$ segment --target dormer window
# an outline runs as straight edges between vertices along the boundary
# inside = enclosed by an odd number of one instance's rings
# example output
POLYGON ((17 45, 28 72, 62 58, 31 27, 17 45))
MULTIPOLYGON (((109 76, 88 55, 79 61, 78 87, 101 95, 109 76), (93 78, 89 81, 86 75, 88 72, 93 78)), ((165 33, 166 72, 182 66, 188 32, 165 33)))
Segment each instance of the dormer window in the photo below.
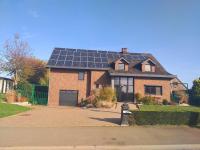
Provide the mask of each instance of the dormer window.
POLYGON ((145 64, 145 72, 153 72, 153 69, 151 65, 149 64, 145 64))
POLYGON ((143 61, 141 65, 142 65, 142 72, 155 72, 155 70, 156 64, 150 59, 146 59, 148 60, 143 61))
POLYGON ((128 67, 129 63, 125 58, 122 57, 120 58, 115 61, 114 62, 114 68, 115 70, 128 71, 128 67))
POLYGON ((123 63, 119 63, 118 66, 118 70, 125 70, 125 64, 123 63))

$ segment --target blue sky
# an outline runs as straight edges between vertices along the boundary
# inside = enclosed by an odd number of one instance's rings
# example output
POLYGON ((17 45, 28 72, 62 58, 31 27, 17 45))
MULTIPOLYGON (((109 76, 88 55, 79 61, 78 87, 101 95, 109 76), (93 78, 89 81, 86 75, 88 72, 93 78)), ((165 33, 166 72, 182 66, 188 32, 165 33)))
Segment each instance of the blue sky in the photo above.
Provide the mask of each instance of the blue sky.
POLYGON ((0 50, 2 49, 4 41, 12 37, 14 33, 18 32, 24 40, 28 41, 33 50, 33 54, 41 59, 48 60, 52 50, 55 47, 82 48, 87 49, 98 49, 119 51, 123 47, 127 47, 132 52, 145 52, 152 53, 170 73, 177 75, 183 82, 187 82, 191 86, 192 80, 200 76, 200 0, 111 0, 26 0, 0 0, 0 50))

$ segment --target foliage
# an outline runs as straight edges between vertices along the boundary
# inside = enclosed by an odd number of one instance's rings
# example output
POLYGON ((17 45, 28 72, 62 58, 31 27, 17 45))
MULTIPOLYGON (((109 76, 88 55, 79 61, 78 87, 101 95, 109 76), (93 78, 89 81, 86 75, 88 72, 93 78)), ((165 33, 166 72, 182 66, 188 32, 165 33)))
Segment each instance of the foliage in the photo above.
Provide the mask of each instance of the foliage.
POLYGON ((10 104, 4 103, 0 103, 0 118, 3 117, 4 117, 16 114, 22 112, 30 110, 30 108, 22 106, 10 104))
POLYGON ((200 112, 200 108, 199 107, 191 106, 186 106, 170 105, 166 105, 168 106, 162 105, 142 105, 140 110, 143 111, 162 111, 166 112, 166 111, 181 112, 189 112, 187 111, 192 112, 200 112))
POLYGON ((193 105, 200 106, 200 78, 198 79, 193 81, 193 84, 190 95, 190 103, 193 105))
POLYGON ((162 104, 164 105, 168 105, 169 103, 167 99, 163 99, 162 104))
POLYGON ((25 58, 29 56, 30 56, 30 48, 27 42, 20 39, 20 38, 19 34, 15 34, 13 40, 7 40, 4 45, 4 50, 1 54, 0 69, 0 71, 8 72, 10 75, 14 75, 14 79, 15 83, 16 84, 22 76, 25 63, 25 58))
POLYGON ((150 105, 157 104, 157 103, 154 97, 148 96, 144 96, 146 97, 142 97, 140 100, 140 102, 141 102, 145 105, 150 105))
POLYGON ((26 97, 30 100, 28 101, 31 102, 32 92, 32 85, 29 83, 25 81, 23 82, 18 82, 16 90, 17 90, 17 93, 24 97, 26 97))
POLYGON ((93 102, 96 107, 108 107, 106 108, 112 107, 117 100, 115 90, 114 90, 110 87, 105 87, 101 89, 97 89, 93 91, 94 96, 94 100, 93 102))
POLYGON ((141 93, 135 93, 135 98, 137 102, 141 102, 140 101, 142 97, 141 93))
POLYGON ((26 81, 30 83, 44 85, 48 85, 48 79, 46 66, 46 62, 43 61, 34 57, 26 57, 25 60, 26 63, 23 69, 23 72, 21 81, 27 82, 26 81))
POLYGON ((29 53, 31 49, 26 41, 24 41, 20 38, 19 34, 15 34, 14 39, 12 40, 7 40, 4 45, 4 51, 1 53, 0 58, 0 71, 3 72, 7 72, 9 75, 14 76, 14 81, 16 86, 18 82, 28 82, 36 84, 47 85, 48 85, 48 76, 46 66, 46 62, 43 61, 34 57, 29 53))
POLYGON ((174 106, 154 105, 142 105, 140 111, 132 111, 132 115, 129 118, 129 120, 130 124, 145 125, 150 125, 163 124, 168 125, 166 124, 173 125, 196 125, 200 123, 200 109, 199 107, 189 106, 174 106))
POLYGON ((0 102, 5 101, 5 94, 1 93, 0 94, 0 102))
POLYGON ((200 112, 192 112, 188 111, 184 112, 168 111, 167 112, 159 111, 133 111, 131 116, 130 119, 130 124, 145 125, 154 125, 158 124, 171 125, 192 125, 190 126, 198 125, 200 122, 200 112))

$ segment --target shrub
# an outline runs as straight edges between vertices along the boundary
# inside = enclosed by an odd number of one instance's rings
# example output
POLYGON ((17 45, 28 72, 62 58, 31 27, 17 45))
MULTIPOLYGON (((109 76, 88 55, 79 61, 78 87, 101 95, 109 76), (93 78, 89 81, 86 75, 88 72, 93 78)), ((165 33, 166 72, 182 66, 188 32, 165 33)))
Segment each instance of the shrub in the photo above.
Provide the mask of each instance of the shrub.
POLYGON ((168 105, 169 103, 167 99, 163 99, 162 104, 164 105, 168 105))
POLYGON ((0 102, 5 101, 6 100, 5 95, 6 94, 1 93, 0 96, 0 102))
POLYGON ((158 124, 167 125, 190 125, 192 126, 200 124, 200 112, 175 112, 171 111, 167 112, 157 111, 133 111, 129 118, 130 121, 129 121, 131 125, 137 124, 138 125, 154 125, 158 124))
POLYGON ((155 98, 150 96, 146 96, 140 99, 140 100, 143 104, 147 105, 151 105, 158 104, 155 99, 155 98))
POLYGON ((94 105, 97 107, 112 107, 116 101, 117 100, 115 90, 114 90, 110 87, 104 87, 106 88, 98 89, 94 90, 93 93, 95 97, 94 100, 94 105))
POLYGON ((136 102, 140 102, 138 103, 142 102, 140 101, 142 97, 143 96, 139 93, 135 93, 135 96, 136 102))

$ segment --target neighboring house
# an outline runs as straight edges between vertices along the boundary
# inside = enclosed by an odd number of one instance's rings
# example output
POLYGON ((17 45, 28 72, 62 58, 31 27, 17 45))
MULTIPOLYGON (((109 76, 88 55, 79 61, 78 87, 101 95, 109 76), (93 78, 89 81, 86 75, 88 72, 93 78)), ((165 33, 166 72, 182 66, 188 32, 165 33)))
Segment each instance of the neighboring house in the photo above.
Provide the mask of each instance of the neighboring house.
POLYGON ((188 86, 187 83, 183 83, 180 79, 176 77, 177 78, 172 79, 170 83, 171 85, 171 90, 174 91, 187 91, 188 90, 188 86))
POLYGON ((161 100, 166 99, 170 102, 170 92, 171 94, 170 80, 177 77, 167 72, 163 67, 151 54, 145 53, 129 53, 127 48, 122 48, 121 52, 106 51, 94 50, 70 49, 66 48, 55 48, 48 62, 47 66, 50 70, 49 75, 49 94, 48 105, 75 105, 81 102, 81 100, 86 98, 90 95, 91 91, 97 88, 101 88, 106 86, 110 86, 114 89, 116 89, 117 97, 117 101, 130 101, 134 102, 134 93, 140 93, 144 96, 149 95, 154 96, 156 99, 161 100))
POLYGON ((0 77, 0 93, 5 93, 10 90, 13 89, 14 84, 13 80, 8 78, 2 77, 0 77))
POLYGON ((180 103, 183 102, 188 103, 189 101, 188 86, 188 84, 186 83, 181 82, 181 80, 180 79, 176 77, 177 78, 175 78, 170 81, 171 89, 171 93, 172 99, 173 99, 178 102, 180 103))

